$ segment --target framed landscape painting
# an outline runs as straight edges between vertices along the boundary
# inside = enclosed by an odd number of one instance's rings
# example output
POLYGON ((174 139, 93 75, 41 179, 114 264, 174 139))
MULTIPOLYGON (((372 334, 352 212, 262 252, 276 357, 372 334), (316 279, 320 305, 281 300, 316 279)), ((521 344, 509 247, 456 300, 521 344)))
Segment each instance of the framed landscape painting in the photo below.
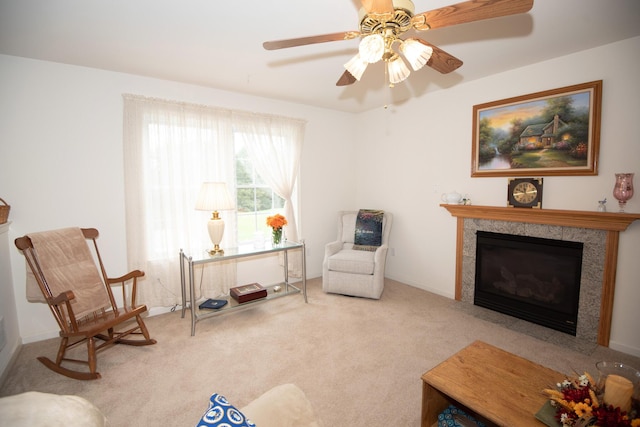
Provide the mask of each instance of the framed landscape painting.
POLYGON ((602 80, 476 105, 473 109, 472 177, 511 176, 597 175, 597 168, 599 149, 601 110, 602 80))

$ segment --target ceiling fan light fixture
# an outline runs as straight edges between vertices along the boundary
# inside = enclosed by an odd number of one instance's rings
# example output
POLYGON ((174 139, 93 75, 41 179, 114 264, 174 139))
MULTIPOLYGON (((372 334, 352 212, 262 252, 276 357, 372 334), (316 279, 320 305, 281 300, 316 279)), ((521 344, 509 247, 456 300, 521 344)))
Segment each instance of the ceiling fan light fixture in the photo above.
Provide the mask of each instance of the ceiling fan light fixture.
POLYGON ((430 58, 433 52, 433 48, 424 44, 417 40, 413 39, 409 39, 402 42, 400 46, 400 50, 403 54, 415 72, 417 71, 426 65, 430 58))
POLYGON ((405 63, 399 55, 395 55, 395 57, 387 62, 387 68, 389 80, 390 84, 395 84, 399 83, 403 81, 409 76, 410 72, 409 68, 407 67, 405 63))
POLYGON ((359 45, 359 52, 360 58, 368 63, 373 63, 377 62, 382 58, 385 48, 385 42, 383 36, 379 34, 373 34, 367 36, 362 39, 359 45))
POLYGON ((337 86, 346 86, 360 80, 368 64, 383 61, 386 82, 391 86, 406 79, 410 73, 410 66, 415 72, 427 66, 442 74, 448 74, 462 66, 463 61, 435 46, 419 38, 403 39, 408 32, 429 30, 526 13, 532 9, 534 0, 461 0, 456 4, 441 7, 416 14, 413 0, 358 0, 362 7, 359 12, 358 31, 348 31, 264 42, 263 47, 268 50, 272 50, 359 38, 358 54, 344 65, 346 69, 336 83, 337 86))
POLYGON ((368 63, 361 58, 359 54, 357 54, 347 62, 344 66, 347 71, 357 80, 360 81, 361 78, 368 65, 368 63))

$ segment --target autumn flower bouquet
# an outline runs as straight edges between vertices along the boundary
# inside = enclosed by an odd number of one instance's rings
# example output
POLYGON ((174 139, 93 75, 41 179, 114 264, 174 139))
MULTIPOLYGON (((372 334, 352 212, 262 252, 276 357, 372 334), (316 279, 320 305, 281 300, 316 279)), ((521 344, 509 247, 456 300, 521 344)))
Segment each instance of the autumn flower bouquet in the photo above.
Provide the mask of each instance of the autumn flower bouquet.
POLYGON ((282 228, 287 224, 287 220, 283 215, 279 214, 274 214, 276 215, 266 217, 266 224, 272 228, 272 241, 274 245, 281 243, 282 237, 282 228))
POLYGON ((556 410, 556 418, 563 427, 584 427, 588 426, 607 427, 640 427, 640 419, 635 408, 625 412, 619 406, 607 405, 602 399, 603 393, 587 372, 573 379, 566 379, 561 383, 557 383, 557 389, 546 389, 542 391, 550 398, 550 403, 556 410))

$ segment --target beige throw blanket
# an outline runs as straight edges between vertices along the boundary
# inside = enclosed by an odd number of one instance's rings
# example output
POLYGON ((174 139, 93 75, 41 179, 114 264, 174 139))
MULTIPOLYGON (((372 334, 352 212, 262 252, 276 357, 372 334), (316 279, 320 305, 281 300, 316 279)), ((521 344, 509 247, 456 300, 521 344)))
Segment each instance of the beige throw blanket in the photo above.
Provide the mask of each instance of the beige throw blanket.
MULTIPOLYGON (((81 318, 104 307, 109 309, 111 305, 103 282, 85 238, 80 228, 66 228, 57 230, 35 233, 28 235, 32 242, 37 260, 42 272, 42 278, 49 287, 53 297, 69 290, 73 291, 75 299, 71 302, 76 318, 81 318)), ((37 272, 27 271, 27 299, 31 302, 46 302, 42 294, 34 276, 37 272)))

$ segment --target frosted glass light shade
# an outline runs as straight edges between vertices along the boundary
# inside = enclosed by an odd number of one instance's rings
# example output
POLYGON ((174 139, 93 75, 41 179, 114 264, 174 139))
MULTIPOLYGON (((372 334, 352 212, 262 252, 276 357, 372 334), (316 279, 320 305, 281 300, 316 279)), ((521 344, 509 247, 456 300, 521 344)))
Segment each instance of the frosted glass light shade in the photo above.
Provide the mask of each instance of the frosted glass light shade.
POLYGON ((350 59, 344 66, 347 71, 357 80, 360 81, 361 78, 369 63, 363 61, 360 57, 358 53, 357 55, 350 59))
POLYGON ((410 71, 400 56, 396 56, 394 59, 390 60, 387 64, 388 73, 389 77, 389 82, 392 84, 396 84, 401 82, 405 80, 409 75, 410 71))
POLYGON ((408 39, 401 43, 400 49, 403 54, 415 72, 417 71, 426 65, 430 58, 433 52, 433 47, 425 45, 416 39, 408 39))
POLYGON ((384 38, 379 34, 373 34, 363 38, 359 45, 359 54, 361 59, 367 63, 374 63, 379 61, 382 57, 385 49, 385 45, 384 38))

